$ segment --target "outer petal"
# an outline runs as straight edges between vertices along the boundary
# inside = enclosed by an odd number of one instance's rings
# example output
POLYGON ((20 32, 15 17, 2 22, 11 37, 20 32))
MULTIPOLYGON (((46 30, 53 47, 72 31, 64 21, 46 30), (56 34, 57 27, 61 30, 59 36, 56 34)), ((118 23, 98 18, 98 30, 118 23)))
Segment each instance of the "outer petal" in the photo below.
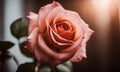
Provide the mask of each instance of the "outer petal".
POLYGON ((36 47, 35 50, 35 56, 39 62, 44 63, 51 61, 48 59, 52 59, 49 57, 43 52, 38 48, 40 47, 36 47))
POLYGON ((79 62, 84 58, 86 58, 86 48, 85 50, 86 46, 86 43, 85 45, 79 48, 75 54, 70 60, 73 62, 79 62))
MULTIPOLYGON (((45 58, 45 56, 43 58, 44 61, 47 61, 45 63, 47 63, 53 66, 55 66, 61 63, 63 63, 68 60, 71 59, 73 56, 75 54, 78 48, 78 46, 80 46, 81 45, 81 41, 79 40, 74 45, 67 49, 65 51, 57 52, 51 49, 53 49, 47 46, 43 38, 42 38, 41 34, 39 34, 38 43, 39 44, 39 49, 42 53, 44 53, 44 55, 46 55, 48 57, 49 57, 48 60, 45 58), (45 60, 44 59, 45 59, 45 60)), ((40 56, 34 55, 38 57, 40 56)), ((41 59, 40 60, 41 61, 41 59)), ((37 51, 37 50, 36 50, 37 51)), ((36 53, 37 54, 37 53, 36 53)))
POLYGON ((34 54, 35 48, 37 47, 37 43, 38 39, 37 41, 38 37, 39 29, 38 28, 34 28, 30 35, 28 37, 25 48, 30 52, 34 54))
POLYGON ((28 28, 28 34, 30 34, 33 29, 38 26, 37 19, 38 21, 38 15, 32 12, 29 12, 29 15, 27 16, 28 20, 29 27, 28 28))
POLYGON ((40 11, 39 9, 39 13, 38 17, 39 15, 38 20, 38 22, 40 29, 41 27, 40 31, 43 32, 45 30, 46 26, 45 20, 47 15, 48 15, 50 11, 56 7, 61 6, 59 3, 54 1, 53 3, 43 6, 45 7, 41 7, 40 11))
POLYGON ((83 21, 83 24, 85 32, 85 36, 82 43, 82 48, 81 46, 71 60, 73 62, 78 62, 82 60, 84 58, 86 58, 86 44, 89 39, 93 33, 95 31, 92 31, 89 27, 88 29, 88 25, 86 25, 83 21))

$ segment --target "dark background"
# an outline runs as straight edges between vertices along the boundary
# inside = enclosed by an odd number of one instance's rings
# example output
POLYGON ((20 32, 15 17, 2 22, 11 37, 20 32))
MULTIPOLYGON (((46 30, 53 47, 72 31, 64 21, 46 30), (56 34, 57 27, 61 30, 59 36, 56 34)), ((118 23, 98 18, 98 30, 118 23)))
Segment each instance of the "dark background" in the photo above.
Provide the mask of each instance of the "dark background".
MULTIPOLYGON (((110 20, 108 26, 108 32, 110 32, 106 34, 108 35, 102 35, 105 33, 104 31, 107 31, 107 30, 103 30, 103 31, 103 33, 100 32, 101 28, 100 29, 98 24, 100 24, 104 22, 98 23, 96 22, 97 18, 95 17, 97 17, 95 13, 93 4, 90 1, 92 0, 55 0, 61 3, 65 9, 77 11, 81 17, 85 22, 89 24, 89 27, 95 31, 94 35, 91 38, 88 42, 87 45, 87 59, 83 59, 81 62, 77 63, 73 63, 73 72, 119 72, 120 70, 120 31, 119 12, 120 14, 119 10, 118 1, 120 0, 112 0, 114 1, 110 3, 109 12, 109 18, 110 20), (115 5, 113 2, 115 2, 116 1, 115 5)), ((41 6, 45 5, 52 2, 54 0, 25 0, 23 1, 24 17, 29 14, 27 13, 30 11, 37 13, 38 13, 39 10, 41 6)), ((4 38, 3 33, 4 35, 3 25, 4 27, 4 18, 3 14, 4 14, 3 10, 4 6, 3 7, 4 1, 5 0, 0 0, 0 34, 0 39, 4 38)), ((94 0, 97 1, 99 0, 94 0)), ((106 28, 102 28, 104 29, 106 28)), ((98 8, 99 10, 99 7, 98 8)), ((104 11, 103 12, 104 14, 104 11)), ((102 22, 102 19, 101 20, 102 22)))

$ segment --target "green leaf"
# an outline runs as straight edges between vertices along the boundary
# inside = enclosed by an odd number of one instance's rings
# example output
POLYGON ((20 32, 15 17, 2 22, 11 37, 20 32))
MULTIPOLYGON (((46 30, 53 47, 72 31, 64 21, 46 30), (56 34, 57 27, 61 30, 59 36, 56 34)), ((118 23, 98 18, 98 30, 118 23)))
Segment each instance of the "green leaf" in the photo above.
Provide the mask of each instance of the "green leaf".
POLYGON ((24 36, 27 36, 28 30, 27 21, 25 19, 21 18, 18 19, 11 24, 11 31, 12 35, 18 39, 19 39, 24 36))
POLYGON ((72 63, 69 61, 66 62, 57 66, 56 68, 57 72, 72 72, 72 63))
POLYGON ((20 50, 22 53, 23 54, 28 57, 33 57, 31 58, 35 57, 24 48, 24 47, 26 43, 27 42, 23 42, 19 44, 20 46, 20 50))
MULTIPOLYGON (((47 65, 43 66, 45 65, 42 66, 37 65, 39 66, 39 68, 38 66, 39 70, 38 72, 72 72, 72 64, 69 60, 68 62, 61 64, 54 68, 56 69, 53 71, 52 71, 51 67, 50 67, 47 65)), ((30 63, 25 63, 20 65, 17 70, 16 72, 35 72, 35 70, 36 62, 32 63, 33 62, 28 62, 30 63)), ((40 63, 40 65, 41 65, 41 64, 40 63)))
POLYGON ((51 68, 49 66, 45 66, 40 68, 40 72, 51 72, 51 68))
POLYGON ((20 65, 17 70, 16 72, 35 72, 35 63, 29 62, 30 63, 25 63, 20 65))
POLYGON ((40 72, 72 72, 72 63, 69 61, 66 62, 61 64, 60 64, 57 66, 53 68, 52 68, 47 65, 43 66, 40 68, 40 72))
POLYGON ((14 44, 12 42, 8 41, 0 41, 0 51, 6 51, 11 48, 14 44))

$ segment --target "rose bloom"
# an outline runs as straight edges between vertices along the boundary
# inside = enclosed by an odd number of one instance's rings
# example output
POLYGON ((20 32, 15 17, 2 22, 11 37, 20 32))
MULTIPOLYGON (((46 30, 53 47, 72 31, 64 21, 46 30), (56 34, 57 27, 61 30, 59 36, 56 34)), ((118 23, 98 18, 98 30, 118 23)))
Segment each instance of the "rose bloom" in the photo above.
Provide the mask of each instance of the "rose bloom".
POLYGON ((29 52, 33 53, 37 60, 41 63, 47 64, 51 66, 55 66, 59 64, 63 63, 69 60, 73 62, 78 62, 82 60, 84 58, 86 58, 86 43, 89 39, 91 35, 92 35, 94 31, 92 31, 84 21, 80 18, 79 14, 73 11, 67 10, 62 7, 60 3, 54 1, 53 3, 45 5, 46 6, 41 7, 38 14, 31 12, 29 12, 29 14, 27 17, 29 22, 27 42, 25 47, 29 52))

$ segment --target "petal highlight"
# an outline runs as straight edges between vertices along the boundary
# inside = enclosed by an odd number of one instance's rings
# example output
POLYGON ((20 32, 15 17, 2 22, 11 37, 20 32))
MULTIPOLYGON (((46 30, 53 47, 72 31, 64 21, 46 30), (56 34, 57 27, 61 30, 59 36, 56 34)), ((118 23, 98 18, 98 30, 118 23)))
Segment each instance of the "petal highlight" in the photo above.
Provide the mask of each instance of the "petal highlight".
POLYGON ((33 29, 38 26, 37 19, 38 21, 38 15, 32 12, 29 12, 29 15, 27 16, 28 20, 28 25, 29 23, 28 27, 29 25, 28 30, 28 34, 30 34, 33 29))

